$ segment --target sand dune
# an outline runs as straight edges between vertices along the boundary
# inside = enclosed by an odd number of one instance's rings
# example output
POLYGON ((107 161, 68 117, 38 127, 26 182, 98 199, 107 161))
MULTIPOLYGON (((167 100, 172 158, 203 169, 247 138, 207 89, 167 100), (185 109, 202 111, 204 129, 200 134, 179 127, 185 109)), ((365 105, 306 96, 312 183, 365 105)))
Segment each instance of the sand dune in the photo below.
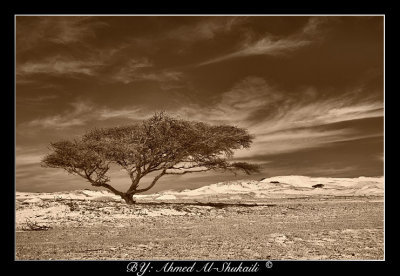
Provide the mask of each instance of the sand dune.
POLYGON ((180 192, 170 191, 163 192, 163 194, 173 195, 177 198, 191 198, 221 195, 231 195, 237 198, 244 195, 248 195, 255 198, 280 198, 302 196, 357 196, 383 196, 384 192, 384 177, 335 178, 298 176, 278 176, 276 177, 267 178, 260 181, 234 181, 218 183, 192 190, 184 190, 180 192), (323 188, 312 188, 317 184, 323 184, 323 188))

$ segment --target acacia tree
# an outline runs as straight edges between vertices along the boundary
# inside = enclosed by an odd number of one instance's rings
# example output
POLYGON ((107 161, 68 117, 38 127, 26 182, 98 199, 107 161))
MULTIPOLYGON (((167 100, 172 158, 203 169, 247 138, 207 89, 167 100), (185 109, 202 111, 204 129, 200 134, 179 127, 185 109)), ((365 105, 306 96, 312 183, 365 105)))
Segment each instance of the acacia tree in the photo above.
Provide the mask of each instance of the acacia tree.
POLYGON ((253 138, 245 129, 227 125, 212 125, 201 122, 176 119, 164 113, 159 113, 144 121, 133 125, 91 130, 80 138, 72 141, 67 140, 55 142, 50 144, 51 153, 47 154, 42 161, 42 166, 52 168, 62 168, 71 174, 78 175, 86 179, 92 186, 105 188, 124 199, 127 204, 134 204, 133 195, 147 191, 152 188, 162 176, 174 174, 176 175, 213 170, 229 170, 234 172, 240 170, 248 174, 260 171, 257 165, 241 162, 229 162, 234 150, 242 148, 249 148, 253 138), (110 180, 108 173, 112 164, 120 166, 130 177, 130 186, 126 192, 119 191, 109 184, 110 180), (155 176, 151 183, 145 188, 139 187, 140 180, 152 172, 155 176))

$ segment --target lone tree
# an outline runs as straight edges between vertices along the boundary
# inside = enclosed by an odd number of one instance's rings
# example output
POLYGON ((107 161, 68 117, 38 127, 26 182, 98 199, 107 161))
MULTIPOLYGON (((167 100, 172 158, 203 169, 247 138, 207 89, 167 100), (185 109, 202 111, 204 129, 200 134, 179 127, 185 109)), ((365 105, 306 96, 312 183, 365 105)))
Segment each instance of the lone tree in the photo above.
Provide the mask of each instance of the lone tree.
POLYGON ((63 168, 69 173, 83 177, 93 186, 106 188, 123 199, 128 204, 134 204, 133 195, 147 191, 152 188, 162 176, 171 174, 180 175, 211 170, 229 170, 234 171, 241 170, 248 174, 260 171, 257 165, 241 162, 228 162, 229 158, 233 156, 233 151, 242 148, 249 148, 253 138, 245 129, 227 125, 221 125, 215 126, 200 122, 183 120, 174 118, 164 113, 157 113, 149 119, 133 125, 91 130, 80 138, 72 141, 65 140, 56 142, 50 144, 51 152, 42 159, 42 166, 52 168, 63 168), (116 164, 126 171, 131 180, 129 189, 125 192, 119 191, 107 183, 111 180, 107 174, 112 164, 116 164), (140 189, 139 184, 142 178, 153 172, 155 176, 150 185, 140 189))

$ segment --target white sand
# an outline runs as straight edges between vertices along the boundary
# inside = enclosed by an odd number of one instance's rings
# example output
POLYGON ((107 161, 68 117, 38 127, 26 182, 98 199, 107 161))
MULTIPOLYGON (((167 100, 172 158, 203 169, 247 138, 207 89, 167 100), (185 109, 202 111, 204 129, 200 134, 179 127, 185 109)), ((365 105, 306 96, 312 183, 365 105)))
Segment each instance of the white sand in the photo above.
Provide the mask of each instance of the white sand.
POLYGON ((172 195, 163 195, 158 197, 157 196, 156 200, 175 200, 176 198, 176 196, 172 195))
MULTIPOLYGON (((384 192, 384 177, 332 178, 316 178, 301 176, 278 176, 258 181, 233 181, 218 183, 192 190, 176 191, 170 190, 148 195, 139 195, 134 197, 139 201, 146 202, 157 200, 165 200, 172 201, 186 200, 195 201, 199 200, 208 201, 229 200, 236 202, 251 200, 255 201, 276 198, 326 196, 382 196, 384 192), (316 184, 324 184, 323 188, 312 188, 316 184), (272 180, 280 183, 270 183, 272 180)), ((145 217, 196 215, 194 213, 168 207, 150 208, 143 206, 139 208, 117 203, 123 202, 121 198, 105 190, 101 191, 79 190, 75 191, 48 193, 36 193, 16 192, 16 225, 19 230, 30 220, 35 222, 53 225, 60 225, 88 223, 108 223, 123 218, 136 220, 145 217), (73 209, 74 203, 78 206, 86 206, 88 207, 73 209), (114 206, 120 206, 117 212, 113 211, 114 206)), ((204 211, 212 207, 202 206, 197 207, 204 211)), ((283 242, 284 237, 275 237, 283 242)))
POLYGON ((196 189, 192 190, 185 190, 181 192, 169 192, 170 195, 174 195, 178 198, 192 198, 219 195, 235 195, 236 200, 238 195, 249 194, 256 198, 272 197, 299 196, 328 195, 326 196, 382 196, 384 193, 384 177, 378 177, 339 178, 324 178, 320 177, 316 178, 303 176, 278 176, 265 179, 261 181, 233 181, 214 184, 196 189), (323 188, 313 188, 312 186, 318 184, 324 184, 323 188), (280 183, 270 183, 272 180, 280 183))
MULTIPOLYGON (((247 195, 256 198, 260 198, 294 196, 313 196, 317 195, 322 196, 383 196, 384 192, 384 177, 335 178, 298 176, 277 176, 258 181, 252 180, 244 181, 231 181, 218 183, 192 190, 188 189, 179 192, 170 190, 158 193, 147 195, 135 195, 135 199, 148 200, 165 200, 188 199, 198 199, 210 197, 228 196, 234 199, 239 199, 243 196, 247 195), (318 184, 324 184, 323 188, 313 188, 312 186, 318 184), (277 181, 280 183, 269 183, 272 181, 277 181)), ((16 200, 37 203, 41 200, 57 200, 58 198, 76 200, 102 200, 100 199, 120 201, 120 197, 105 190, 103 191, 80 190, 75 191, 48 193, 36 193, 16 192, 16 200)))

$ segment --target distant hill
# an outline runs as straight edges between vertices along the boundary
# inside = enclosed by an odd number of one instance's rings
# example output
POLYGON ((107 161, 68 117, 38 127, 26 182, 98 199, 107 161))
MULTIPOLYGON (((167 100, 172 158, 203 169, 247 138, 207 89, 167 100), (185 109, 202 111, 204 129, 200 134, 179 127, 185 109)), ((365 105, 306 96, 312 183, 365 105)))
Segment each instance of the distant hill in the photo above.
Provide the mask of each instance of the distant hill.
MULTIPOLYGON (((384 196, 384 177, 333 178, 325 177, 317 177, 295 176, 278 176, 264 179, 260 181, 250 180, 232 181, 222 182, 202 187, 197 189, 178 191, 170 190, 148 195, 136 195, 135 198, 140 199, 158 200, 199 199, 216 199, 220 198, 236 200, 245 199, 256 199, 297 197, 310 196, 384 196), (322 184, 322 188, 314 188, 313 185, 322 184)), ((65 199, 88 200, 97 200, 106 198, 109 200, 121 201, 120 197, 106 191, 78 190, 74 191, 47 193, 36 193, 16 192, 16 199, 20 201, 29 200, 35 198, 39 198, 45 200, 61 198, 65 199)))

